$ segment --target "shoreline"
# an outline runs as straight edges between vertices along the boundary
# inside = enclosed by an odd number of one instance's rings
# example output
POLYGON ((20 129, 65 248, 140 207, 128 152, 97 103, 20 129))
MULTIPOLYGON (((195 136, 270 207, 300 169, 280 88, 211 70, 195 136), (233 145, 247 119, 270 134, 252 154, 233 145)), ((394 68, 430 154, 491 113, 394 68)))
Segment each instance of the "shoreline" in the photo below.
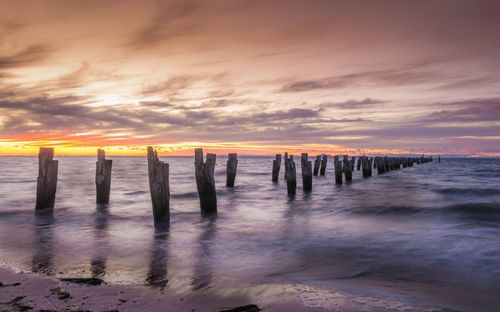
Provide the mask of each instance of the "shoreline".
POLYGON ((153 288, 145 286, 115 285, 105 283, 100 286, 98 281, 89 285, 71 281, 24 272, 17 273, 8 268, 0 267, 0 311, 161 311, 232 311, 244 312, 265 311, 269 312, 278 311, 292 312, 297 311, 423 311, 452 311, 444 308, 414 305, 396 300, 384 298, 350 294, 343 292, 333 292, 300 284, 294 285, 264 285, 227 290, 211 290, 181 294, 166 288, 153 288))

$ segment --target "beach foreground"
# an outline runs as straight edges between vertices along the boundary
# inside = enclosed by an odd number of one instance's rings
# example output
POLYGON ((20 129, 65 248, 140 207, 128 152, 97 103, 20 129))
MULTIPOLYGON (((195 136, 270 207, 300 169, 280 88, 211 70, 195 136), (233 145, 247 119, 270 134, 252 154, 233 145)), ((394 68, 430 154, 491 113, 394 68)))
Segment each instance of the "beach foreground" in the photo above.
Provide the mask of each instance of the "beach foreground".
POLYGON ((170 292, 164 289, 135 286, 99 284, 99 280, 62 281, 56 278, 41 276, 24 272, 17 272, 4 268, 0 268, 0 311, 238 311, 243 312, 266 311, 452 311, 445 309, 410 305, 392 300, 366 296, 356 296, 341 292, 325 292, 319 289, 309 289, 305 294, 298 284, 294 290, 286 285, 267 285, 221 293, 215 290, 183 295, 170 292))

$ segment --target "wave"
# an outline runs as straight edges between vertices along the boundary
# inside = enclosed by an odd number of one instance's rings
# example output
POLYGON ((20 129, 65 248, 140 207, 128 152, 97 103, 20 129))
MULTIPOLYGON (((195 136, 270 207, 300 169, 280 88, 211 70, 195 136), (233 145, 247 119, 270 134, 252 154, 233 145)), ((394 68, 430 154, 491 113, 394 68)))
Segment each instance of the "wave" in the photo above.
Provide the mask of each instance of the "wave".
POLYGON ((362 208, 358 208, 352 212, 357 214, 378 215, 400 215, 423 214, 448 214, 452 213, 465 215, 482 217, 487 216, 496 217, 500 217, 500 204, 496 203, 464 203, 438 207, 425 207, 403 206, 381 206, 362 208))
POLYGON ((487 196, 500 195, 500 189, 488 188, 444 188, 436 190, 436 192, 447 195, 478 195, 487 196))

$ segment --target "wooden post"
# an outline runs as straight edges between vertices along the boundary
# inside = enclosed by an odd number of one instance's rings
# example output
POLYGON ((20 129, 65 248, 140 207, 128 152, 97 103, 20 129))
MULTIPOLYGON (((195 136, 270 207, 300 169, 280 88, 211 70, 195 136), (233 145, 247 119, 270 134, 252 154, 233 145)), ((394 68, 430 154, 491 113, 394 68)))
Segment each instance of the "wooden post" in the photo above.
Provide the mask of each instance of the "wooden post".
POLYGON ((346 184, 348 184, 352 183, 352 167, 347 155, 344 155, 343 160, 343 170, 345 177, 346 184))
POLYGON ((107 160, 105 157, 105 151, 101 149, 97 149, 96 174, 95 178, 96 190, 96 203, 101 204, 108 204, 110 196, 111 177, 112 167, 112 160, 107 160))
POLYGON ((237 153, 229 153, 228 156, 226 175, 227 177, 226 186, 229 187, 234 187, 235 180, 237 169, 237 164, 238 162, 237 157, 237 153))
POLYGON ((325 176, 326 170, 327 165, 328 155, 324 154, 322 157, 321 167, 320 170, 320 174, 321 176, 325 176))
POLYGON ((195 173, 200 204, 201 214, 208 215, 217 213, 217 199, 215 185, 214 172, 216 161, 216 155, 208 153, 206 156, 206 160, 204 163, 203 148, 195 148, 195 173))
POLYGON ((370 161, 368 157, 367 156, 363 156, 362 166, 362 170, 363 178, 368 178, 370 175, 369 170, 370 172, 370 161))
POLYGON ((351 164, 351 171, 352 173, 355 169, 355 162, 356 158, 354 155, 351 159, 350 166, 351 164))
POLYGON ((440 155, 438 155, 438 160, 439 164, 441 160, 440 158, 440 155))
POLYGON ((272 182, 278 182, 279 174, 281 163, 281 154, 276 154, 275 158, 277 159, 273 160, 272 179, 272 182))
POLYGON ((308 154, 306 153, 302 153, 301 156, 301 166, 302 174, 303 190, 306 191, 311 191, 312 189, 312 165, 311 161, 308 161, 308 154))
POLYGON ((314 169, 313 174, 314 176, 318 176, 319 171, 321 163, 321 155, 317 155, 314 162, 314 169))
POLYGON ((154 224, 156 228, 168 227, 170 218, 170 206, 169 171, 169 164, 158 160, 157 151, 148 145, 147 150, 149 184, 154 220, 154 224))
POLYGON ((290 195, 294 195, 296 192, 296 168, 295 163, 293 159, 293 155, 291 155, 286 163, 287 189, 287 193, 290 195))
POLYGON ((286 167, 287 169, 288 154, 286 151, 284 154, 284 168, 285 166, 284 175, 284 179, 287 180, 287 172, 286 167))
POLYGON ((343 172, 342 163, 339 159, 339 156, 337 155, 335 156, 334 157, 334 165, 335 179, 335 183, 339 185, 343 184, 342 183, 342 176, 343 172))
POLYGON ((54 207, 57 184, 58 172, 58 160, 53 160, 54 153, 54 149, 41 147, 38 154, 39 164, 39 171, 37 179, 37 185, 36 200, 35 211, 41 211, 43 210, 52 211, 54 207))

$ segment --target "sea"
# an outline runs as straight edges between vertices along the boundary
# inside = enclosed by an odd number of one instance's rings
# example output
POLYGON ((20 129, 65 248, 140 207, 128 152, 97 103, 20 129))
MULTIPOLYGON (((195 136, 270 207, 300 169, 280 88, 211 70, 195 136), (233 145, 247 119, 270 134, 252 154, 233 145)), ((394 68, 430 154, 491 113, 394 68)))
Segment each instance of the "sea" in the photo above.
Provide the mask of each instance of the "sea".
POLYGON ((180 293, 213 291, 230 293, 259 289, 263 296, 291 289, 301 298, 306 306, 334 309, 329 300, 341 291, 361 297, 384 298, 401 303, 399 309, 404 310, 406 304, 460 311, 500 311, 500 159, 472 158, 447 158, 379 175, 373 170, 373 177, 363 178, 360 171, 354 170, 352 184, 335 185, 333 159, 329 160, 325 176, 314 176, 312 192, 302 192, 300 161, 297 161, 297 193, 293 196, 288 195, 282 166, 278 183, 271 182, 273 156, 265 157, 239 156, 235 188, 225 187, 227 155, 218 155, 215 173, 218 208, 218 216, 202 216, 195 182, 193 157, 159 157, 170 165, 170 229, 162 231, 154 230, 146 157, 110 157, 113 161, 110 204, 95 205, 95 157, 59 157, 59 174, 54 212, 49 215, 34 215, 38 161, 36 157, 0 157, 0 265, 11 269, 59 278, 94 277, 111 284, 158 288, 180 293))

